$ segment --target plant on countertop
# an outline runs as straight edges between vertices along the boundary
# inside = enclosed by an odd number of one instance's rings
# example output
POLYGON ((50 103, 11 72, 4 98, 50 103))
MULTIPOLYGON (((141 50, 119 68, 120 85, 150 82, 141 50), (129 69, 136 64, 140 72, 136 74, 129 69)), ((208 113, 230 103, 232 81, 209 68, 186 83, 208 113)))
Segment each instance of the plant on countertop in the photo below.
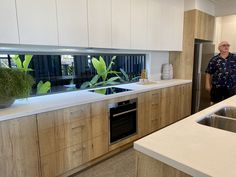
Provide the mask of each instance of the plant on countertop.
POLYGON ((116 84, 119 82, 114 82, 121 78, 118 75, 119 72, 111 70, 112 65, 116 64, 114 62, 114 61, 116 58, 116 56, 112 57, 112 59, 110 63, 107 68, 105 61, 100 55, 99 59, 93 57, 92 60, 93 67, 96 69, 97 74, 89 81, 84 82, 81 86, 81 87, 79 88, 84 89, 88 87, 104 86, 109 85, 116 84), (112 74, 117 75, 114 77, 110 77, 108 80, 108 76, 110 75, 112 74), (99 82, 99 79, 103 80, 99 82))
MULTIPOLYGON (((25 55, 24 57, 24 61, 22 62, 19 56, 20 55, 16 55, 12 56, 12 58, 16 65, 18 69, 26 73, 30 72, 28 71, 33 71, 33 69, 29 68, 29 65, 32 59, 33 55, 25 55)), ((36 94, 39 95, 45 94, 49 92, 48 91, 51 89, 51 83, 50 81, 46 81, 44 84, 43 81, 40 81, 37 85, 37 89, 36 94)))
POLYGON ((31 89, 34 83, 33 77, 25 73, 18 69, 4 68, 0 68, 0 89, 1 87, 0 94, 0 108, 4 108, 9 106, 13 103, 15 99, 20 98, 25 98, 29 96, 31 91, 31 89))

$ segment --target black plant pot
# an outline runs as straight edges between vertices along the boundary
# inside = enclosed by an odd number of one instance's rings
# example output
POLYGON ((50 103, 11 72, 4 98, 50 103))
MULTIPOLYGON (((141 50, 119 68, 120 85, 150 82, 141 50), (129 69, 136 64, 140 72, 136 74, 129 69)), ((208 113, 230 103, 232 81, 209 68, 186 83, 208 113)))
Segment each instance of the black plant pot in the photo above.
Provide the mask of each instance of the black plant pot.
POLYGON ((15 99, 13 98, 11 98, 7 100, 2 102, 1 100, 0 103, 0 109, 8 108, 9 107, 14 103, 15 99))

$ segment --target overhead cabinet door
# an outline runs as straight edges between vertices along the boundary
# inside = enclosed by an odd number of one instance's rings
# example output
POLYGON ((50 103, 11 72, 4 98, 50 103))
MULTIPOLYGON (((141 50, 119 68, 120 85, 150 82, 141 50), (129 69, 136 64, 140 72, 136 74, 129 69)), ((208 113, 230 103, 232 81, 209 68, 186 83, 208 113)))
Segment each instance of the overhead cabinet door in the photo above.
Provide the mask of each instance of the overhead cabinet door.
POLYGON ((58 23, 59 41, 59 45, 62 46, 69 46, 84 47, 88 47, 88 33, 87 12, 87 0, 57 0, 57 5, 58 23))
POLYGON ((89 47, 106 48, 111 48, 111 0, 88 0, 88 14, 89 34, 89 47))
POLYGON ((148 49, 151 50, 174 51, 181 51, 182 49, 183 27, 184 1, 182 0, 149 0, 148 3, 148 49))
POLYGON ((131 0, 112 0, 112 48, 116 48, 120 49, 124 48, 125 49, 130 49, 131 45, 131 21, 131 0))
POLYGON ((131 0, 131 48, 134 49, 147 49, 147 9, 148 1, 146 0, 131 0))
POLYGON ((17 20, 16 11, 15 0, 1 0, 0 11, 0 25, 1 23, 0 32, 0 43, 19 43, 18 31, 17 26, 17 20))
POLYGON ((23 44, 28 44, 49 45, 58 45, 58 37, 57 24, 56 1, 54 0, 16 0, 17 8, 18 23, 19 27, 20 43, 23 44))

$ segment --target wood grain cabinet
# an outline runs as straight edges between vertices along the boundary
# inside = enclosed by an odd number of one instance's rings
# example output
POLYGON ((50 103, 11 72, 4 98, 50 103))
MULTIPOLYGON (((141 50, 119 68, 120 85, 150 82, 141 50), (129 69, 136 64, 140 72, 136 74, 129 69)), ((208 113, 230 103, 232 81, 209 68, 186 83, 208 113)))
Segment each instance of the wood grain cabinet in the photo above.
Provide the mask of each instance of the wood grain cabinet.
POLYGON ((108 119, 105 113, 106 109, 105 103, 98 102, 98 103, 87 104, 73 107, 56 111, 49 112, 40 114, 37 115, 38 126, 40 151, 42 174, 43 177, 52 177, 60 175, 79 166, 104 154, 108 151, 108 142, 107 123, 108 119))
POLYGON ((32 116, 24 117, 16 119, 4 121, 0 122, 0 177, 40 177, 39 153, 38 144, 36 117, 35 115, 32 116))
POLYGON ((154 90, 156 91, 152 91, 139 94, 138 99, 138 133, 140 137, 144 136, 150 133, 159 129, 161 124, 160 119, 161 113, 160 115, 161 109, 161 90, 154 90))
POLYGON ((190 115, 191 111, 191 84, 184 84, 181 85, 170 87, 142 93, 138 95, 138 130, 139 138, 173 123, 190 115))

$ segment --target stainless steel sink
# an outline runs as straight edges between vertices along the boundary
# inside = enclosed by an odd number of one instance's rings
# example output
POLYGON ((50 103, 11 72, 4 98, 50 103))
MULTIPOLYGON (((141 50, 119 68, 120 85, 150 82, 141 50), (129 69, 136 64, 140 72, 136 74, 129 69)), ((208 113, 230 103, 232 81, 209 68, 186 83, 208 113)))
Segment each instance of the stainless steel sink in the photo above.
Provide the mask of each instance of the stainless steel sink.
POLYGON ((197 122, 200 124, 216 128, 236 133, 236 107, 225 107, 217 111, 211 115, 208 116, 204 118, 197 122))
POLYGON ((225 107, 223 108, 213 114, 226 117, 228 117, 236 119, 236 108, 234 107, 225 107))
POLYGON ((206 117, 198 122, 200 124, 212 127, 217 128, 228 131, 233 132, 235 132, 236 134, 236 120, 234 119, 223 117, 215 115, 211 115, 211 116, 206 117))

